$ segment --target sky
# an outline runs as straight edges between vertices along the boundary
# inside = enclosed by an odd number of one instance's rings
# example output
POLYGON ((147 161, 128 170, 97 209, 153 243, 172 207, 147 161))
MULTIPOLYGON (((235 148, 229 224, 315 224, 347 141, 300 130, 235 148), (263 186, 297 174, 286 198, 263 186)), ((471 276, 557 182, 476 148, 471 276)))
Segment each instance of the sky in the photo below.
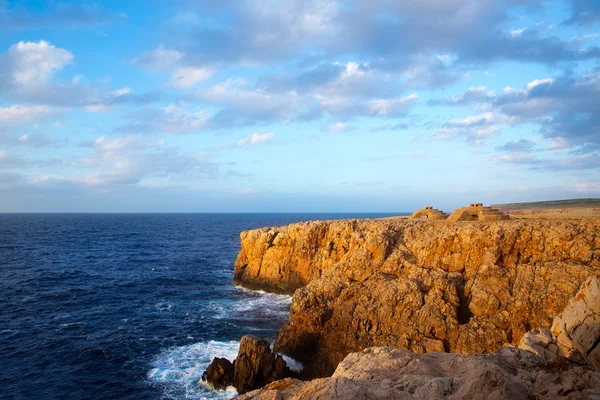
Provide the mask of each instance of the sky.
POLYGON ((600 197, 600 0, 359 0, 81 1, 0 1, 0 212, 409 212, 426 204, 448 211, 472 202, 497 203, 593 197, 600 197))

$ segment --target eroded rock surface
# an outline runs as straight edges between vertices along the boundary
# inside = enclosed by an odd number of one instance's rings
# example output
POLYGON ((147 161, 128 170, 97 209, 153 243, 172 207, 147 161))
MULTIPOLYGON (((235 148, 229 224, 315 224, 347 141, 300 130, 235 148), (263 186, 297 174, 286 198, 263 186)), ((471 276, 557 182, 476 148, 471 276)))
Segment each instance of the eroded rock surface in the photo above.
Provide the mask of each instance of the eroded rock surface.
POLYGON ((289 377, 291 373, 281 355, 275 355, 271 350, 269 343, 265 340, 249 335, 241 337, 239 353, 233 363, 223 358, 215 358, 204 373, 202 379, 215 389, 223 389, 229 386, 234 386, 240 394, 262 387, 272 382, 289 377))
POLYGON ((202 380, 216 390, 221 390, 233 385, 234 371, 234 365, 228 360, 224 358, 214 358, 209 366, 202 376, 202 380))
POLYGON ((582 358, 598 370, 600 370, 600 279, 588 279, 583 285, 571 302, 562 313, 556 317, 552 326, 552 333, 556 338, 556 342, 560 350, 561 355, 575 359, 582 358))
POLYGON ((520 349, 505 347, 500 354, 469 355, 442 353, 417 354, 406 350, 387 347, 367 348, 364 352, 350 354, 338 366, 333 376, 306 382, 291 380, 279 381, 238 398, 239 400, 362 399, 507 399, 600 399, 600 373, 589 368, 565 363, 548 363, 530 353, 520 349))
POLYGON ((289 320, 276 339, 275 350, 290 355, 304 364, 307 377, 330 375, 347 354, 375 346, 394 346, 420 353, 436 351, 472 353, 488 353, 499 349, 505 343, 518 344, 521 337, 533 327, 550 327, 554 318, 567 304, 587 278, 600 275, 600 220, 502 221, 485 223, 407 220, 391 218, 376 220, 358 220, 311 222, 276 228, 260 229, 241 233, 242 248, 235 265, 235 281, 245 286, 280 292, 295 292, 289 320))

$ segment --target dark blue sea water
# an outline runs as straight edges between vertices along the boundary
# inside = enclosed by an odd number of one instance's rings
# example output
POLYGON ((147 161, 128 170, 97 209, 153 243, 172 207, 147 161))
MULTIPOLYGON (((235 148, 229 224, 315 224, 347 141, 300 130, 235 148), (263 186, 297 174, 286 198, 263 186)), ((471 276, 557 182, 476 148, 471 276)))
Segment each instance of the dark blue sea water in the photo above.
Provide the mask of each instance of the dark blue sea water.
POLYGON ((383 216, 379 215, 239 214, 47 214, 0 214, 0 399, 202 399, 231 398, 236 392, 213 392, 198 383, 203 371, 214 356, 236 357, 239 337, 250 333, 272 339, 285 321, 291 301, 290 297, 249 291, 231 285, 233 265, 238 252, 240 231, 263 226, 281 225, 304 220, 383 216))

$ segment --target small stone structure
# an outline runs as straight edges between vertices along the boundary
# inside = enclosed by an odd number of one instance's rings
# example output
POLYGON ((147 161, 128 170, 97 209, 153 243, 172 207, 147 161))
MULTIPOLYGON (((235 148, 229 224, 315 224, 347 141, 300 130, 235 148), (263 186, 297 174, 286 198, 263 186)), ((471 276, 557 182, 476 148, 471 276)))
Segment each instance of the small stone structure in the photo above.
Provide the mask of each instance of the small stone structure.
POLYGON ((435 209, 431 206, 427 206, 422 209, 416 211, 412 214, 411 219, 432 219, 439 220, 448 218, 448 215, 442 211, 435 209))
POLYGON ((471 203, 469 207, 459 208, 452 213, 448 219, 450 222, 465 221, 479 221, 484 222, 491 221, 508 220, 509 216, 496 209, 489 207, 484 207, 482 203, 471 203))

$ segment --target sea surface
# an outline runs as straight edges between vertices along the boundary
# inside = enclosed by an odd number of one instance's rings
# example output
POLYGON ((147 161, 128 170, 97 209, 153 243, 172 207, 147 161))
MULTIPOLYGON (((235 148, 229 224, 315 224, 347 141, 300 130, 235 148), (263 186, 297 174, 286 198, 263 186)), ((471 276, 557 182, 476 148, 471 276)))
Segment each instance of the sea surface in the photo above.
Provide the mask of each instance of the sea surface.
POLYGON ((239 232, 248 229, 318 219, 373 218, 391 214, 0 214, 0 399, 222 399, 234 397, 235 391, 213 392, 199 383, 201 375, 214 356, 236 358, 239 339, 245 334, 254 334, 273 341, 278 331, 287 319, 291 297, 246 290, 232 285, 233 265, 240 247, 239 232))

